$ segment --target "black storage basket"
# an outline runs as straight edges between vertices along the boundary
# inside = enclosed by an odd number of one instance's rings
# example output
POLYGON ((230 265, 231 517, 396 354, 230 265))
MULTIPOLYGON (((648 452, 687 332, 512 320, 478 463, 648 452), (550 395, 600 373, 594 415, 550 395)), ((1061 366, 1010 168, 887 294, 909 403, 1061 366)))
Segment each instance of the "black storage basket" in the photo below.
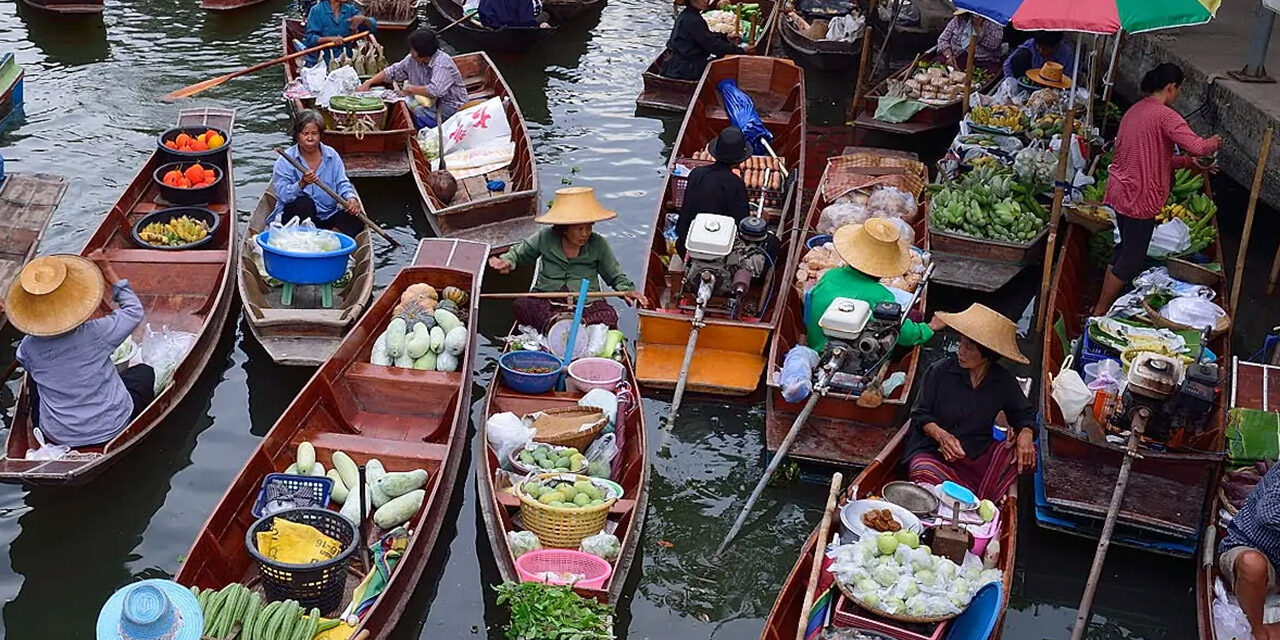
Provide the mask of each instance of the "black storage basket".
POLYGON ((249 553, 257 562, 262 585, 268 601, 295 600, 305 609, 316 607, 323 613, 330 613, 342 605, 349 561, 356 547, 356 532, 353 524, 339 513, 325 509, 303 508, 284 511, 258 519, 246 533, 245 544, 249 553), (300 565, 277 562, 262 555, 257 549, 256 534, 270 530, 274 518, 283 518, 289 521, 312 526, 342 544, 342 550, 332 559, 309 565, 300 565))

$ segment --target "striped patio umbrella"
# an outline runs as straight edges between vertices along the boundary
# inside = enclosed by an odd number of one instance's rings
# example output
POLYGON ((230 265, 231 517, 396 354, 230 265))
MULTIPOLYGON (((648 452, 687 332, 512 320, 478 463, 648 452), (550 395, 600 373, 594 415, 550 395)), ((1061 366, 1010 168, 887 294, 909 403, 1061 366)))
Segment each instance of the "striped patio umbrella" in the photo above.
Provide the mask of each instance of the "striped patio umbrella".
POLYGON ((1021 30, 1069 31, 1110 35, 1122 30, 1131 33, 1202 24, 1212 20, 1222 0, 955 0, 956 9, 967 10, 1001 24, 1011 24, 1021 30))

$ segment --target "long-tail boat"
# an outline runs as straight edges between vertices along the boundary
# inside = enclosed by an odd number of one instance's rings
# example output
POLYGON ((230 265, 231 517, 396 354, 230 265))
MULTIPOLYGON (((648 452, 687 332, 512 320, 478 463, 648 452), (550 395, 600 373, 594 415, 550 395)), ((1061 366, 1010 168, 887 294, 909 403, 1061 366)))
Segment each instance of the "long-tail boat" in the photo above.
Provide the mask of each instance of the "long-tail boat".
POLYGON ((469 103, 495 98, 501 99, 515 148, 513 160, 507 168, 457 181, 457 191, 452 200, 446 204, 432 190, 428 180, 432 167, 419 146, 413 143, 409 151, 413 173, 427 219, 438 236, 488 243, 496 253, 532 234, 537 229, 533 219, 539 212, 540 202, 536 161, 523 115, 513 93, 500 72, 485 52, 455 55, 453 59, 461 72, 469 94, 469 103), (500 191, 489 191, 488 182, 498 179, 505 184, 500 191))
MULTIPOLYGON (((1058 373, 1073 348, 1071 340, 1080 337, 1096 295, 1103 265, 1095 264, 1090 257, 1088 230, 1070 223, 1064 235, 1049 298, 1042 361, 1041 407, 1044 423, 1039 442, 1040 463, 1036 472, 1036 517, 1041 526, 1091 538, 1098 536, 1112 496, 1112 488, 1125 452, 1125 444, 1110 444, 1067 427, 1047 381, 1058 373)), ((1222 467, 1227 401, 1220 392, 1205 427, 1196 433, 1165 444, 1160 450, 1145 447, 1134 463, 1112 543, 1188 558, 1193 554, 1214 498, 1212 492, 1222 467)), ((1223 368, 1230 360, 1230 330, 1210 339, 1206 345, 1223 368)), ((1224 307, 1228 304, 1225 280, 1218 279, 1215 302, 1224 307)), ((1220 260, 1223 254, 1219 238, 1205 252, 1210 259, 1220 260)))
POLYGON ((272 186, 268 185, 251 216, 243 237, 237 278, 238 288, 248 326, 255 337, 275 362, 287 365, 318 366, 332 354, 347 331, 363 312, 371 297, 373 281, 373 252, 368 229, 362 230, 355 238, 358 247, 352 257, 353 266, 349 283, 332 293, 333 299, 327 308, 318 287, 298 288, 290 305, 284 305, 281 298, 282 290, 278 283, 268 282, 256 257, 257 247, 253 238, 267 228, 267 219, 275 207, 276 197, 272 186))
MULTIPOLYGON (((545 39, 554 35, 558 29, 554 22, 546 22, 547 26, 535 26, 521 27, 509 26, 498 28, 485 27, 475 16, 463 20, 465 13, 463 1, 455 0, 431 0, 432 5, 439 14, 450 23, 459 22, 451 30, 462 34, 479 45, 483 51, 507 54, 520 54, 528 51, 545 39)), ((541 20, 551 16, 540 16, 541 20)))
POLYGON ((801 16, 793 11, 781 11, 777 27, 782 41, 801 65, 807 68, 814 68, 825 71, 838 71, 851 68, 858 65, 863 47, 861 32, 853 41, 839 40, 814 39, 800 29, 797 20, 801 16))
MULTIPOLYGON (((353 637, 368 629, 372 640, 389 636, 428 564, 437 558, 436 542, 446 520, 468 434, 479 295, 488 248, 483 245, 463 241, 430 239, 422 240, 412 265, 402 270, 293 401, 250 456, 196 538, 176 578, 182 585, 216 589, 237 581, 253 589, 259 588, 258 567, 244 546, 245 534, 255 521, 252 511, 265 475, 284 471, 294 460, 298 445, 305 440, 313 444, 318 460, 328 464, 334 451, 344 451, 359 465, 376 457, 388 471, 427 470, 424 505, 405 525, 412 535, 376 601, 361 617, 353 637), (413 283, 459 287, 470 294, 468 326, 471 337, 458 372, 421 371, 369 364, 371 348, 387 326, 403 291, 413 283)), ((342 607, 350 601, 352 588, 363 578, 360 562, 352 559, 342 607)), ((371 522, 366 522, 364 540, 377 540, 379 531, 371 522)))
MULTIPOLYGON (((220 219, 212 241, 199 248, 180 250, 140 248, 131 237, 134 224, 143 216, 166 207, 152 173, 167 160, 155 151, 106 215, 81 252, 84 257, 100 249, 121 277, 129 280, 144 308, 144 319, 133 335, 140 344, 149 324, 157 332, 164 328, 196 334, 195 342, 175 366, 171 380, 124 430, 105 444, 74 449, 72 454, 57 460, 26 460, 27 450, 39 448, 32 429, 30 396, 24 382, 0 463, 0 483, 67 485, 85 483, 118 461, 163 422, 203 373, 219 340, 234 297, 232 271, 237 253, 234 181, 231 153, 228 149, 224 175, 205 207, 220 219)), ((230 133, 234 123, 234 110, 206 108, 181 111, 177 127, 215 127, 230 133)))
MULTIPOLYGON (((669 54, 665 47, 646 68, 642 74, 643 88, 636 101, 638 107, 669 112, 684 113, 689 106, 698 85, 698 80, 687 80, 664 77, 661 73, 662 66, 669 54)), ((757 43, 757 52, 766 55, 772 52, 765 50, 772 40, 778 19, 775 0, 757 0, 762 23, 757 24, 756 32, 746 36, 757 43)), ((677 15, 683 7, 677 4, 674 8, 677 15)), ((728 10, 733 10, 730 4, 728 10)))
MULTIPOLYGON (((411 113, 403 100, 386 102, 388 109, 386 124, 381 131, 344 131, 328 126, 322 136, 322 142, 334 148, 342 158, 349 177, 391 177, 405 175, 411 171, 405 151, 411 144, 416 132, 411 113)), ((282 42, 284 55, 296 52, 305 32, 304 21, 292 18, 285 18, 282 25, 282 42)), ((284 63, 286 83, 291 83, 299 77, 304 59, 300 58, 284 63)), ((294 99, 288 102, 292 113, 314 106, 311 100, 294 99)))
MULTIPOLYGON (((782 246, 765 273, 755 278, 730 311, 731 301, 718 295, 709 301, 687 377, 688 391, 741 396, 755 391, 765 368, 769 336, 782 315, 781 292, 789 279, 778 269, 786 257, 800 203, 798 182, 804 175, 806 129, 804 73, 788 60, 758 56, 736 56, 709 63, 679 133, 652 225, 653 239, 642 280, 644 293, 656 307, 639 311, 636 375, 642 385, 658 388, 676 387, 696 316, 695 305, 681 277, 668 278, 668 262, 672 253, 664 232, 680 208, 687 178, 673 174, 677 166, 692 167, 722 129, 732 124, 722 102, 716 85, 730 79, 752 99, 760 119, 773 136, 771 146, 786 167, 787 177, 779 188, 747 189, 754 210, 763 201, 762 216, 782 239, 782 246)), ((767 157, 753 157, 750 162, 769 164, 767 157)))
MULTIPOLYGON (((802 611, 808 590, 812 588, 809 582, 816 545, 828 543, 817 539, 819 533, 816 529, 807 540, 793 569, 784 582, 760 636, 761 640, 791 640, 795 638, 803 615, 807 619, 809 612, 802 611)), ((843 494, 832 515, 832 531, 838 531, 840 524, 840 508, 849 501, 877 497, 886 483, 905 479, 902 462, 909 425, 900 429, 843 494)), ((1016 483, 997 504, 1003 529, 998 538, 1000 545, 996 567, 1003 572, 1003 590, 1002 615, 988 639, 965 636, 973 640, 997 640, 1001 635, 1003 613, 1007 608, 1014 572, 1018 534, 1016 483)), ((866 612, 837 592, 833 596, 834 616, 838 622, 844 612, 870 618, 880 625, 914 634, 910 636, 896 635, 885 637, 945 637, 945 629, 937 628, 947 622, 924 625, 898 622, 866 612)), ((815 600, 822 594, 812 594, 815 600)))
MULTIPOLYGON (((34 257, 51 217, 61 200, 67 188, 67 181, 60 176, 41 174, 8 174, 0 184, 0 292, 7 293, 13 282, 27 262, 34 257)), ((6 326, 7 320, 3 308, 0 308, 0 330, 6 326)))
MULTIPOLYGON (((515 566, 515 559, 507 539, 507 533, 519 530, 515 519, 520 512, 520 499, 506 490, 511 484, 500 479, 506 472, 499 473, 502 463, 487 442, 487 419, 493 415, 507 411, 520 416, 542 410, 575 406, 583 394, 578 392, 551 392, 540 395, 522 394, 502 383, 501 375, 496 375, 488 391, 483 423, 476 444, 478 452, 476 471, 481 513, 496 563, 504 581, 521 582, 515 566)), ((610 527, 621 543, 620 556, 612 562, 613 568, 610 578, 598 588, 575 587, 579 595, 617 604, 640 546, 648 496, 649 463, 644 411, 642 406, 634 403, 625 416, 618 416, 616 429, 621 447, 611 479, 623 487, 623 496, 609 511, 606 529, 610 527)), ((622 360, 626 368, 624 379, 633 389, 637 388, 631 360, 629 354, 622 360)))
MULTIPOLYGON (((857 396, 834 387, 815 407, 791 445, 788 455, 795 459, 836 466, 861 467, 869 463, 893 436, 901 420, 918 369, 921 348, 898 349, 885 377, 901 371, 906 381, 877 407, 869 408, 857 405, 857 396)), ((831 202, 855 186, 894 185, 921 198, 927 179, 927 169, 912 154, 878 149, 850 149, 855 153, 830 159, 815 194, 799 239, 793 244, 785 279, 790 286, 796 284, 794 276, 809 239, 815 237, 821 213, 831 202)), ((770 343, 768 371, 766 377, 769 388, 766 406, 766 440, 769 451, 777 451, 804 404, 789 403, 782 396, 778 378, 786 353, 804 339, 806 329, 804 296, 795 285, 784 289, 782 317, 770 343)), ((930 238, 925 203, 921 203, 921 212, 914 224, 916 248, 928 252, 930 238)), ((922 315, 926 307, 927 283, 922 283, 923 290, 913 310, 922 315)))

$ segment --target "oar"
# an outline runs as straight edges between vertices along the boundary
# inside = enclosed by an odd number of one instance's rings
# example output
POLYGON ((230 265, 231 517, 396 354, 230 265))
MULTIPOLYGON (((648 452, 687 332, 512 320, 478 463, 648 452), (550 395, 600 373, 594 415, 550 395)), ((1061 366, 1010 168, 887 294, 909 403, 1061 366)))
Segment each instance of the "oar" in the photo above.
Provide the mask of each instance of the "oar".
POLYGON ((713 278, 704 271, 697 293, 695 313, 691 323, 691 328, 673 396, 672 404, 669 411, 668 422, 673 425, 683 398, 700 330, 705 325, 704 320, 706 306, 712 296, 713 278))
POLYGON ((331 42, 283 56, 230 73, 225 75, 188 86, 161 96, 160 100, 167 102, 189 97, 221 84, 231 79, 252 73, 285 62, 330 48, 341 46, 369 35, 367 31, 361 32, 344 38, 338 42, 331 42))
POLYGON ((810 611, 818 595, 814 591, 821 574, 822 563, 825 553, 826 542, 842 481, 842 476, 841 472, 835 472, 832 477, 829 493, 824 512, 819 528, 809 577, 804 597, 796 636, 796 640, 804 640, 808 632, 810 611))
MULTIPOLYGON (((480 299, 515 299, 524 298, 547 299, 568 299, 575 298, 579 295, 577 292, 561 291, 559 292, 535 292, 513 293, 484 293, 480 294, 480 299)), ((590 299, 625 297, 629 292, 614 291, 602 292, 587 292, 586 297, 590 299)))
POLYGON ((437 31, 436 34, 438 35, 467 20, 475 16, 479 9, 475 10, 467 11, 463 16, 437 31))
POLYGON ((1150 410, 1145 407, 1139 408, 1130 425, 1131 432, 1116 484, 1085 589, 1078 610, 1078 614, 1072 631, 1071 640, 1082 640, 1087 629, 1092 605, 1111 538, 1126 490, 1133 460, 1138 457, 1137 448, 1142 434, 1150 415, 1150 410))
POLYGON ((767 140, 762 138, 761 141, 766 150, 774 159, 778 160, 779 169, 783 176, 784 181, 789 177, 789 173, 785 165, 786 164, 785 160, 779 157, 767 140))
POLYGON ((557 390, 565 390, 565 377, 575 349, 578 330, 581 323, 588 292, 589 282, 586 278, 582 278, 580 285, 572 325, 570 329, 564 355, 562 359, 562 370, 557 383, 557 390))
MULTIPOLYGON (((385 239, 394 247, 402 246, 362 212, 351 211, 346 202, 339 194, 326 184, 317 180, 314 184, 318 186, 347 212, 351 214, 372 230, 385 239)), ((298 170, 305 174, 308 170, 298 160, 287 154, 283 148, 275 147, 275 152, 285 159, 298 170)))

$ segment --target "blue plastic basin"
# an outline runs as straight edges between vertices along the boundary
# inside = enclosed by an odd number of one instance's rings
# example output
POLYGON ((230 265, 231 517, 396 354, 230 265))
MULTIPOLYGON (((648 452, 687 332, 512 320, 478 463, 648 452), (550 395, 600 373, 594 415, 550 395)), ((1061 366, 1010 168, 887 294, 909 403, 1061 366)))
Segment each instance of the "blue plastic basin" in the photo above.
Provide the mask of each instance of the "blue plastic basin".
POLYGON ((551 391, 555 386, 560 376, 562 365, 561 361, 552 354, 538 351, 519 350, 506 353, 499 360, 500 371, 503 383, 519 393, 532 394, 541 394, 551 391), (518 371, 517 368, 548 367, 553 370, 546 373, 529 373, 518 371))
POLYGON ((820 234, 809 238, 806 242, 806 248, 812 249, 832 241, 833 236, 829 234, 820 234))
POLYGON ((334 232, 340 242, 340 249, 323 253, 300 253, 288 251, 273 247, 269 244, 270 230, 265 230, 257 236, 256 241, 263 252, 264 266, 269 275, 281 281, 298 285, 315 285, 331 283, 341 278, 345 273, 348 262, 348 256, 356 250, 356 243, 354 239, 342 233, 334 232))

